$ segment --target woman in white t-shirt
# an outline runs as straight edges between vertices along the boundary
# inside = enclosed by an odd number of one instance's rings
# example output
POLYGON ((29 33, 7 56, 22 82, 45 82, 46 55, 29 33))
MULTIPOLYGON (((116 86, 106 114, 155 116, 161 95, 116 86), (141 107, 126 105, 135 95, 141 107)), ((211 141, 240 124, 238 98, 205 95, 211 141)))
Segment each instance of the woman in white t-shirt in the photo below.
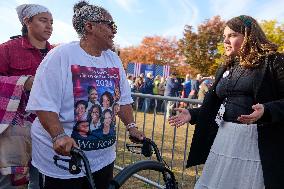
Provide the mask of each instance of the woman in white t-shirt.
MULTIPOLYGON (((80 147, 85 153, 89 160, 95 183, 97 189, 104 189, 108 188, 109 183, 113 176, 114 161, 116 157, 115 149, 116 139, 115 132, 102 137, 97 133, 92 132, 82 137, 76 127, 79 121, 76 118, 74 103, 80 100, 88 101, 88 86, 94 86, 98 94, 97 95, 101 97, 105 91, 109 91, 113 95, 116 87, 121 92, 119 102, 121 113, 117 113, 132 137, 142 141, 144 134, 138 130, 134 122, 132 107, 131 91, 121 62, 118 56, 111 50, 113 47, 113 39, 116 32, 116 26, 111 16, 108 11, 101 7, 89 4, 85 1, 81 1, 74 6, 73 25, 81 40, 77 42, 73 42, 59 46, 51 51, 46 57, 40 65, 37 71, 27 107, 27 111, 35 111, 39 118, 34 121, 31 132, 32 138, 32 163, 39 171, 42 178, 40 182, 41 189, 54 189, 54 187, 62 189, 68 189, 72 188, 81 189, 88 188, 88 182, 84 174, 73 175, 66 171, 61 169, 54 165, 53 156, 57 154, 64 156, 70 155, 70 149, 74 146, 80 147)), ((111 107, 111 102, 107 106, 111 107)))

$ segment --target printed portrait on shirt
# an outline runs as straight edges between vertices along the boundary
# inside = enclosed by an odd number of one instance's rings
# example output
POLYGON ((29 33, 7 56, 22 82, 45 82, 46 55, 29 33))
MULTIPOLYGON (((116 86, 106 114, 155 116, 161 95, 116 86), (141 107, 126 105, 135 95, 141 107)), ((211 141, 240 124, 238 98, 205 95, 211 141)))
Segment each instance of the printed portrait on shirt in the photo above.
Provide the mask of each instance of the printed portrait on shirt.
POLYGON ((90 150, 103 149, 111 146, 115 143, 116 135, 116 116, 119 110, 118 100, 120 97, 120 89, 119 85, 120 81, 119 70, 118 68, 96 68, 77 65, 71 65, 74 99, 74 123, 72 136, 81 149, 89 151, 90 150))

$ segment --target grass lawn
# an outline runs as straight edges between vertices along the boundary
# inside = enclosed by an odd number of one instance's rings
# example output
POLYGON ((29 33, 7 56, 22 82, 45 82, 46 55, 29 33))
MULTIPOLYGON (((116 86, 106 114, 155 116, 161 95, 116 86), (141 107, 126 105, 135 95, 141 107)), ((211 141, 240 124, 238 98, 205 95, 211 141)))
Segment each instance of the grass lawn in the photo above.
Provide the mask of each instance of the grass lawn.
MULTIPOLYGON (((136 122, 140 130, 144 130, 145 133, 148 138, 151 138, 153 132, 155 142, 158 146, 160 150, 163 144, 162 156, 167 163, 172 169, 175 174, 176 178, 179 183, 179 188, 189 189, 193 188, 195 181, 195 167, 189 168, 184 170, 184 174, 182 177, 183 167, 186 162, 187 156, 190 146, 194 129, 194 126, 188 125, 190 126, 185 125, 176 129, 170 126, 166 120, 164 124, 164 115, 158 114, 155 119, 153 114, 148 114, 144 117, 144 112, 138 112, 136 116, 136 122), (186 155, 184 154, 185 148, 186 139, 187 139, 186 155), (185 161, 183 160, 185 155, 185 161), (188 133, 187 138, 186 133, 188 133), (173 162, 172 160, 173 155, 173 162)), ((147 159, 139 155, 131 153, 124 149, 125 133, 125 128, 121 122, 118 131, 118 139, 117 154, 116 165, 123 167, 133 162, 138 161, 141 159, 147 159)), ((128 181, 122 188, 127 189, 150 188, 154 188, 137 179, 133 178, 128 181)), ((162 177, 155 172, 144 171, 139 174, 157 182, 160 178, 162 184, 162 177)), ((130 143, 128 137, 125 142, 130 143)), ((199 169, 199 175, 201 172, 201 166, 199 169)), ((154 155, 152 159, 155 159, 154 155)))

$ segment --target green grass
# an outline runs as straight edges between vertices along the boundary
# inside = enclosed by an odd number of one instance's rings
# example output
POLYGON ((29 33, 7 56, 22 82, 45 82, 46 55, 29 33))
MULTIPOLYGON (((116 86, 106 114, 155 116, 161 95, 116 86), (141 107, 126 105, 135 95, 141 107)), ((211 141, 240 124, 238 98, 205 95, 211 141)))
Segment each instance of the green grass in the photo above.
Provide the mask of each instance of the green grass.
MULTIPOLYGON (((162 140, 164 139, 163 148, 162 154, 164 159, 170 167, 172 163, 172 170, 174 173, 178 182, 180 188, 189 189, 193 188, 195 181, 195 167, 189 168, 184 170, 183 181, 182 185, 182 177, 183 167, 184 159, 185 143, 186 139, 187 125, 177 128, 176 130, 168 124, 167 120, 164 125, 164 115, 156 115, 155 125, 153 128, 154 114, 146 114, 145 120, 144 131, 147 137, 151 138, 154 127, 154 140, 160 149, 162 144, 162 140), (172 155, 173 143, 174 145, 174 157, 171 163, 172 155), (175 144, 174 141, 174 135, 175 131, 176 133, 175 144)), ((121 122, 118 132, 118 141, 117 154, 116 165, 123 167, 141 159, 147 159, 136 154, 133 154, 129 152, 124 150, 125 128, 121 122)), ((122 188, 126 189, 139 188, 155 188, 135 178, 131 178, 122 188)), ((143 171, 138 174, 145 176, 150 179, 157 182, 160 178, 162 184, 162 176, 158 176, 160 175, 155 172, 143 171)), ((190 146, 194 130, 194 126, 189 126, 188 129, 187 143, 186 156, 185 161, 186 161, 190 146)), ((137 112, 136 122, 140 130, 143 130, 144 114, 145 113, 137 112)), ((125 142, 130 143, 128 137, 125 142)), ((199 169, 199 173, 201 173, 201 166, 199 169)), ((152 159, 156 160, 155 159, 154 155, 152 159)))

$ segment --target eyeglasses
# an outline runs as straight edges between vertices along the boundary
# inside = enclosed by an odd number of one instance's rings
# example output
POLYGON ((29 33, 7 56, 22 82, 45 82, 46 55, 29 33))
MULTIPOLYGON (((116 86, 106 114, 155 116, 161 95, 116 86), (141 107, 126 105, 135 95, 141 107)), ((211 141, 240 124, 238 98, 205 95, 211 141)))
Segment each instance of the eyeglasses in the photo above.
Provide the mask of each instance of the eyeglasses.
POLYGON ((117 26, 114 21, 110 20, 98 20, 96 21, 92 21, 95 23, 100 23, 107 24, 113 31, 115 34, 117 31, 117 26))

